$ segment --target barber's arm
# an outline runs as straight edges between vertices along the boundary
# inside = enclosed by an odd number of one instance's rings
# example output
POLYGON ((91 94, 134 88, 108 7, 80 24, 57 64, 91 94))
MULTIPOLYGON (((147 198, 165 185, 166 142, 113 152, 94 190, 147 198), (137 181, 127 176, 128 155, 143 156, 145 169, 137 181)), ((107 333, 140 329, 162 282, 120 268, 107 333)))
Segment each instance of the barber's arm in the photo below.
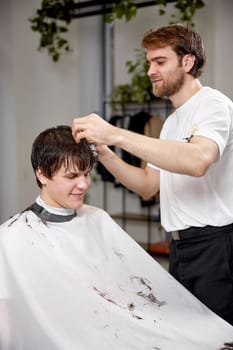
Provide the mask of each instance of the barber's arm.
POLYGON ((151 168, 147 167, 145 169, 134 166, 127 163, 120 158, 110 149, 106 146, 103 145, 99 146, 97 144, 98 158, 99 160, 112 175, 127 188, 132 191, 136 193, 144 199, 146 200, 150 198, 154 195, 159 191, 159 171, 151 168))
POLYGON ((195 176, 203 176, 206 172, 211 164, 218 158, 219 154, 218 146, 215 142, 208 138, 200 136, 195 136, 188 142, 155 139, 113 126, 94 113, 84 117, 74 119, 73 124, 73 135, 78 143, 80 139, 85 138, 91 143, 110 145, 115 145, 140 158, 155 165, 160 168, 172 172, 195 176))

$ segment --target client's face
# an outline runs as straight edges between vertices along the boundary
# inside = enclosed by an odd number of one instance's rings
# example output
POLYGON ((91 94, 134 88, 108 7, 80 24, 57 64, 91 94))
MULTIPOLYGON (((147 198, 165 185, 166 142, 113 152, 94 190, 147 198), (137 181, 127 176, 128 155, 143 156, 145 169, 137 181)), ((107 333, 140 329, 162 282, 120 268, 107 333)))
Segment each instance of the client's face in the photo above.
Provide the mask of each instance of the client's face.
POLYGON ((43 186, 41 192, 41 196, 47 205, 60 208, 66 208, 79 209, 83 205, 84 197, 90 185, 90 170, 81 171, 73 166, 69 168, 65 168, 63 165, 50 180, 42 174, 38 175, 43 186))

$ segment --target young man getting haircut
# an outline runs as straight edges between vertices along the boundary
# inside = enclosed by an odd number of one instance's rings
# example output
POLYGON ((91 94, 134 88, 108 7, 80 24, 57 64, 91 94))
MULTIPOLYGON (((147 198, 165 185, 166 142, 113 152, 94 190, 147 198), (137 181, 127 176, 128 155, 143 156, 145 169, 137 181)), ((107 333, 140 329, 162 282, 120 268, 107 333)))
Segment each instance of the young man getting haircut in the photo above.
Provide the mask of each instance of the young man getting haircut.
POLYGON ((219 349, 233 340, 233 327, 209 310, 181 285, 116 224, 105 211, 82 203, 90 184, 90 174, 94 161, 93 153, 88 143, 83 139, 78 145, 73 138, 71 128, 65 125, 43 131, 35 140, 32 147, 31 160, 40 192, 34 204, 16 215, 0 226, 0 350, 127 350, 131 349, 138 350, 146 349, 213 350, 219 349))

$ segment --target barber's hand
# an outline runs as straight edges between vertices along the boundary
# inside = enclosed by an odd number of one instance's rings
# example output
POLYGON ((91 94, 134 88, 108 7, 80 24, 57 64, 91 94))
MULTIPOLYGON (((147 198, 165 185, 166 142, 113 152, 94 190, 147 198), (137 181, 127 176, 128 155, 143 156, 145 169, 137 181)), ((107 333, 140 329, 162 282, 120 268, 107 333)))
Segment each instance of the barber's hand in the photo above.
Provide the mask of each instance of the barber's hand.
POLYGON ((79 143, 81 139, 85 138, 89 143, 112 145, 113 140, 114 132, 117 128, 113 126, 96 114, 90 114, 90 115, 78 118, 73 119, 72 130, 73 136, 77 143, 79 143))

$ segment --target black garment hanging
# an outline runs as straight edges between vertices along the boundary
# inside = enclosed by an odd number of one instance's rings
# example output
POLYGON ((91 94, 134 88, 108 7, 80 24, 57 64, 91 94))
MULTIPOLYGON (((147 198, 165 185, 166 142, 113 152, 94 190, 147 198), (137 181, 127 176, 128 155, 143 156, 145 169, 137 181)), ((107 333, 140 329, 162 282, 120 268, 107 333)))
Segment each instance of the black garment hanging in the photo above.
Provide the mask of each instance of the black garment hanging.
MULTIPOLYGON (((142 111, 131 116, 128 127, 128 130, 131 131, 144 135, 144 129, 146 124, 149 120, 151 117, 151 115, 149 113, 142 111)), ((141 166, 141 159, 123 150, 122 153, 122 159, 126 162, 132 165, 139 167, 141 166)))

